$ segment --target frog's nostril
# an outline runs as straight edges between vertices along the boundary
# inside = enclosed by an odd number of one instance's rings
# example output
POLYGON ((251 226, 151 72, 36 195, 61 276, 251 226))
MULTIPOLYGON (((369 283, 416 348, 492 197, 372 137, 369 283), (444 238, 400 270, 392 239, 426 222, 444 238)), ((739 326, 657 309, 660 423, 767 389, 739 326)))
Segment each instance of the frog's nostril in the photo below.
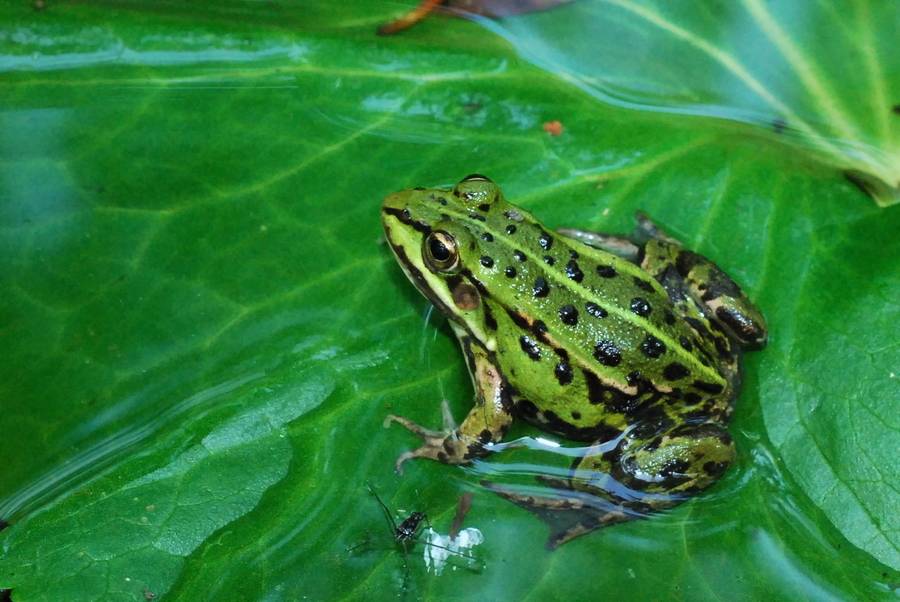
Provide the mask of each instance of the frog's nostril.
POLYGON ((395 208, 399 209, 405 204, 403 194, 394 192, 386 196, 383 202, 383 208, 395 208))

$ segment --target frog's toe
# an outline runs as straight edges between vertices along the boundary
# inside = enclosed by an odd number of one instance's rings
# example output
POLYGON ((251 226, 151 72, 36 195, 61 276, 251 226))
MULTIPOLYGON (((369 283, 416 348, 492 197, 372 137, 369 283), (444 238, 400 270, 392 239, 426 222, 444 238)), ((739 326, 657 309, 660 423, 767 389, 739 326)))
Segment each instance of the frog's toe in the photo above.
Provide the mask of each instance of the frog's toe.
POLYGON ((432 457, 427 452, 423 452, 421 447, 413 451, 408 451, 400 454, 395 462, 395 471, 398 475, 403 473, 402 465, 407 461, 419 457, 432 457))
POLYGON ((392 414, 386 417, 382 425, 387 429, 391 424, 395 422, 401 425, 408 430, 424 439, 433 438, 439 438, 443 439, 446 435, 446 433, 425 428, 415 423, 404 417, 392 414))
POLYGON ((467 445, 453 435, 446 435, 441 433, 436 436, 429 436, 423 437, 423 445, 414 450, 405 452, 398 457, 395 464, 395 471, 402 474, 402 465, 408 460, 416 458, 425 458, 448 464, 459 464, 468 462, 472 458, 467 445))
POLYGON ((425 428, 401 416, 393 415, 388 415, 383 423, 386 428, 395 422, 399 424, 422 439, 423 444, 415 450, 405 452, 398 457, 395 464, 395 468, 398 473, 402 473, 402 465, 408 460, 416 458, 425 458, 448 464, 459 464, 469 462, 477 450, 461 439, 456 429, 452 429, 438 431, 425 428))
POLYGON ((725 329, 744 346, 750 349, 756 350, 764 348, 767 342, 767 329, 761 313, 742 295, 736 297, 722 296, 711 300, 706 303, 714 312, 716 318, 725 329))

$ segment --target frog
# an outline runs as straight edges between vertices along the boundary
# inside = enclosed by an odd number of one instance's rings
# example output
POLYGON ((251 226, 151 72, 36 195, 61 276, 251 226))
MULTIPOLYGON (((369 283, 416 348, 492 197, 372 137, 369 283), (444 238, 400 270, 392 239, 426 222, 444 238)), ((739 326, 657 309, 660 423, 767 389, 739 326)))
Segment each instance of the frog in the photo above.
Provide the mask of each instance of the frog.
POLYGON ((552 549, 595 529, 651 515, 689 499, 716 483, 735 459, 735 444, 727 429, 741 382, 741 355, 765 347, 769 333, 763 316, 737 283, 712 261, 688 249, 640 211, 634 232, 628 237, 581 229, 549 229, 523 208, 507 201, 499 186, 486 176, 472 173, 450 188, 412 188, 387 195, 380 209, 385 239, 405 276, 446 319, 462 351, 474 390, 474 406, 458 425, 443 402, 443 427, 431 430, 395 413, 385 417, 385 426, 397 423, 422 440, 418 448, 401 453, 394 464, 398 473, 411 459, 428 459, 451 465, 466 465, 490 455, 516 420, 569 440, 586 443, 586 452, 575 458, 567 478, 543 477, 555 495, 525 494, 484 482, 488 488, 544 518, 554 528, 546 545, 552 549))

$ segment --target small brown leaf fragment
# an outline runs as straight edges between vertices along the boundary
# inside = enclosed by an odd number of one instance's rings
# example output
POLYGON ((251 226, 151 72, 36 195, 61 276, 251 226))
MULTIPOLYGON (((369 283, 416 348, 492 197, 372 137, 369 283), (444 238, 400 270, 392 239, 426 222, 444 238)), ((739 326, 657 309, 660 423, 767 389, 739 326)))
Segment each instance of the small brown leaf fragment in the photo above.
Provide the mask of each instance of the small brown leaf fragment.
POLYGON ((471 492, 466 492, 460 497, 456 513, 449 531, 450 540, 455 540, 459 532, 465 517, 471 507, 472 497, 473 497, 471 492))
POLYGON ((564 132, 564 128, 561 122, 557 120, 554 120, 543 123, 543 130, 552 136, 559 136, 564 132))
POLYGON ((568 3, 574 0, 423 0, 416 7, 397 19, 381 26, 377 30, 378 35, 392 35, 416 25, 434 12, 440 11, 454 16, 461 17, 468 15, 476 15, 491 18, 495 18, 546 10, 568 3))
POLYGON ((445 1, 443 0, 424 0, 413 9, 397 19, 378 27, 377 34, 384 36, 392 35, 411 27, 423 20, 433 11, 445 1))

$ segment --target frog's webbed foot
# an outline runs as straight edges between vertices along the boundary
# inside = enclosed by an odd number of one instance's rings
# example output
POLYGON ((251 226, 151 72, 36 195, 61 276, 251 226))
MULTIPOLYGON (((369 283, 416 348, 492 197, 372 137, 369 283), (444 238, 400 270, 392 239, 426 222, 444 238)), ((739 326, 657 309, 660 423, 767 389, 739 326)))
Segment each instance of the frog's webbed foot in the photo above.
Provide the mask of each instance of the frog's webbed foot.
POLYGON ((415 423, 404 417, 391 414, 385 418, 383 426, 389 427, 391 423, 395 422, 401 425, 424 440, 433 439, 444 439, 453 429, 437 431, 425 428, 415 423))
POLYGON ((545 484, 554 486, 546 493, 534 494, 508 489, 483 480, 482 485, 504 498, 533 513, 550 527, 550 534, 546 543, 547 549, 554 549, 575 538, 606 526, 638 518, 644 515, 622 505, 588 493, 575 490, 567 480, 550 478, 539 478, 545 484))
POLYGON ((398 473, 402 473, 402 465, 408 460, 415 458, 427 458, 444 463, 457 464, 468 462, 471 458, 467 443, 460 438, 459 431, 450 411, 447 402, 443 400, 442 405, 443 430, 438 431, 425 428, 404 417, 395 415, 388 415, 385 419, 384 424, 385 428, 396 422, 422 439, 423 444, 415 450, 405 452, 398 457, 395 464, 395 468, 398 473))

